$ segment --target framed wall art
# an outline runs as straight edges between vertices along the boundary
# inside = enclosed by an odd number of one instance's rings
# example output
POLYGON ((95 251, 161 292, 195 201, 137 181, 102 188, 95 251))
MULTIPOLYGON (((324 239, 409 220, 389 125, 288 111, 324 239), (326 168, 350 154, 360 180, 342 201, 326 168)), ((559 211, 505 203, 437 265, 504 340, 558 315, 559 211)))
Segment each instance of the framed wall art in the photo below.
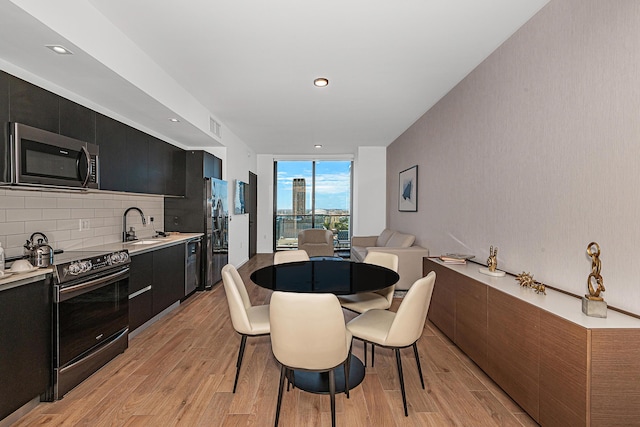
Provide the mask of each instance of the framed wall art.
POLYGON ((417 188, 418 166, 416 165, 399 173, 399 194, 398 211, 417 212, 417 188))

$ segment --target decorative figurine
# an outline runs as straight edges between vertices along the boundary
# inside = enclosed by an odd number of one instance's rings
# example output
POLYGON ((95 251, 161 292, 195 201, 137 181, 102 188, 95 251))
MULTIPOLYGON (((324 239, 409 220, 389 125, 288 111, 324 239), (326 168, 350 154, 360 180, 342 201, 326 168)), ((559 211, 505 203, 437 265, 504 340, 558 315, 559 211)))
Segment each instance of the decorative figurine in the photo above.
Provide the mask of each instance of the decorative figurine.
POLYGON ((489 271, 493 272, 496 270, 497 266, 497 253, 498 249, 499 248, 495 247, 495 251, 493 247, 494 246, 490 246, 490 251, 489 253, 490 255, 487 261, 487 266, 489 271))
POLYGON ((516 276, 516 280, 520 283, 521 286, 525 287, 530 287, 534 283, 533 279, 533 275, 529 274, 531 273, 526 273, 523 271, 522 273, 516 276))
POLYGON ((529 287, 533 289, 537 293, 546 295, 546 287, 543 283, 539 282, 533 280, 533 276, 529 273, 522 272, 522 273, 516 276, 516 280, 519 281, 521 286, 525 287, 529 287))
POLYGON ((504 271, 497 270, 497 263, 498 265, 497 257, 498 247, 490 246, 489 256, 487 260, 487 267, 480 267, 479 270, 480 273, 492 276, 501 277, 506 276, 504 271))
POLYGON ((607 318, 607 304, 600 295, 600 294, 606 290, 603 284, 603 279, 600 273, 601 269, 601 262, 599 258, 601 252, 599 245, 595 242, 590 242, 587 248, 587 254, 591 257, 592 263, 592 270, 588 277, 587 282, 589 294, 586 294, 582 299, 582 309, 583 313, 589 316, 594 317, 607 318))

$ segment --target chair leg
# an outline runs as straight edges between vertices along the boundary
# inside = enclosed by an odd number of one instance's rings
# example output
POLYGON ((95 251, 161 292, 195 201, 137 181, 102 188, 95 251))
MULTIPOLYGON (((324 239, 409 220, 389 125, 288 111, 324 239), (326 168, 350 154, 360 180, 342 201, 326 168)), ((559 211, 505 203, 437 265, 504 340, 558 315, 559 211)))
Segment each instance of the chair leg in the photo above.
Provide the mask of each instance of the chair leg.
POLYGON ((371 354, 372 352, 371 359, 371 365, 373 368, 375 361, 375 344, 373 343, 371 343, 371 354))
POLYGON ((332 427, 335 427, 336 423, 335 417, 336 419, 335 402, 335 374, 334 369, 333 369, 329 371, 329 383, 330 395, 331 411, 332 423, 332 427))
POLYGON ((284 384, 286 370, 287 370, 283 364, 281 367, 278 396, 276 412, 275 419, 275 427, 279 426, 278 425, 282 399, 284 384))
POLYGON ((422 372, 421 367, 420 360, 416 343, 413 344, 414 353, 421 382, 423 390, 424 388, 425 390, 425 386, 422 372))
POLYGON ((243 355, 245 348, 247 337, 247 335, 242 335, 242 337, 239 351, 236 366, 236 372, 233 390, 233 393, 235 393, 239 377, 240 368, 242 363, 243 355))
POLYGON ((365 341, 363 341, 364 349, 364 367, 368 366, 367 365, 367 342, 365 341))
POLYGON ((344 365, 345 383, 345 389, 346 397, 348 398, 350 397, 349 392, 349 377, 350 373, 351 355, 351 348, 350 350, 344 365))
POLYGON ((395 351, 398 371, 403 401, 405 416, 408 416, 408 412, 406 398, 404 382, 403 375, 401 359, 400 353, 400 349, 396 347, 395 351))
POLYGON ((295 371, 293 370, 288 370, 288 372, 286 376, 287 378, 287 392, 289 391, 290 387, 291 386, 294 390, 295 388, 295 371))

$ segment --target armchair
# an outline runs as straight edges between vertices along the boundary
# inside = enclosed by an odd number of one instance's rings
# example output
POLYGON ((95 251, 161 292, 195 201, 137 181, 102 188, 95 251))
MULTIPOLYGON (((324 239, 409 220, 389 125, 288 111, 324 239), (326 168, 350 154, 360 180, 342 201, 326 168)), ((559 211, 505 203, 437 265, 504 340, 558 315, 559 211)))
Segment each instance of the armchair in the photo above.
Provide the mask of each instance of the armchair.
POLYGON ((333 256, 334 254, 333 234, 330 230, 318 229, 308 229, 302 230, 298 233, 298 249, 305 250, 310 257, 327 256, 333 256))

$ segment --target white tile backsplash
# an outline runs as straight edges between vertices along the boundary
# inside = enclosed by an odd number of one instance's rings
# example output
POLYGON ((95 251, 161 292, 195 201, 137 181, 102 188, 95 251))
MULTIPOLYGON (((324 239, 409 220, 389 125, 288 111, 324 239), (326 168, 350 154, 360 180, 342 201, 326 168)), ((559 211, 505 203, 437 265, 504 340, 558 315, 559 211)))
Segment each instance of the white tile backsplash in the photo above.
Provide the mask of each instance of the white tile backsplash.
POLYGON ((164 196, 94 191, 90 192, 68 192, 48 191, 40 189, 34 191, 21 189, 3 188, 0 191, 0 240, 7 256, 22 255, 24 242, 36 231, 42 232, 48 237, 50 245, 55 249, 76 250, 96 245, 119 242, 122 236, 122 215, 128 207, 135 206, 141 209, 147 218, 154 217, 153 224, 142 225, 142 221, 138 212, 132 210, 127 217, 127 227, 133 226, 139 238, 151 237, 155 233, 154 229, 160 231, 164 229, 164 196), (89 229, 80 230, 80 219, 89 220, 89 229))

